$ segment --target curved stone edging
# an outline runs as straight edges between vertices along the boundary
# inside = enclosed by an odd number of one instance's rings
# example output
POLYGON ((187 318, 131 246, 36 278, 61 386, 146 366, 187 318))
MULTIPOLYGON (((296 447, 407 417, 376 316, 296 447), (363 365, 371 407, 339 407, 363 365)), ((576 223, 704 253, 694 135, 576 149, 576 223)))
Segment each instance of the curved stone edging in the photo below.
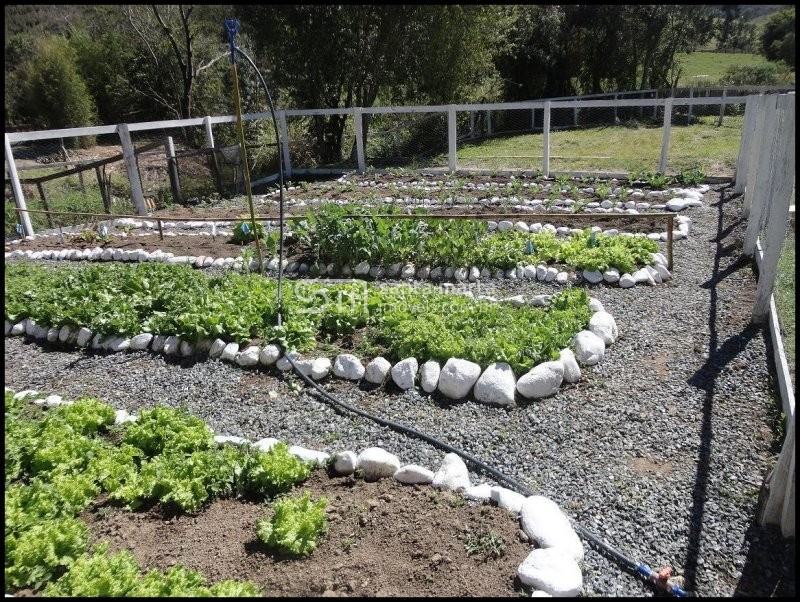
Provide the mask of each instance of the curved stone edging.
MULTIPOLYGON (((361 472, 364 479, 374 480, 391 477, 402 484, 429 485, 435 488, 452 492, 478 503, 492 503, 512 513, 529 541, 539 546, 532 549, 517 569, 517 576, 524 585, 533 588, 533 596, 578 596, 583 585, 583 575, 578 563, 584 559, 584 547, 568 518, 555 502, 544 496, 537 495, 527 496, 501 486, 492 486, 486 483, 473 486, 470 481, 468 468, 460 456, 452 452, 447 454, 436 472, 415 464, 402 464, 399 457, 379 447, 370 447, 358 452, 344 450, 331 454, 290 444, 288 452, 301 460, 323 466, 329 464, 335 473, 343 476, 361 472)), ((254 442, 242 437, 229 435, 214 435, 214 441, 219 445, 250 445, 266 453, 279 442, 278 438, 265 437, 254 442)), ((37 390, 23 390, 14 394, 14 400, 30 398, 31 403, 48 407, 74 404, 73 400, 65 400, 55 393, 41 399, 37 390)), ((116 411, 115 425, 137 420, 138 416, 129 414, 124 408, 116 411)), ((6 387, 5 392, 14 391, 6 387)))
MULTIPOLYGON (((561 285, 582 282, 590 284, 615 284, 623 288, 629 288, 639 284, 655 285, 671 279, 672 275, 667 268, 668 263, 663 253, 651 253, 653 264, 630 273, 621 273, 617 268, 610 268, 602 273, 585 270, 579 273, 566 271, 544 264, 520 266, 506 270, 483 268, 477 266, 465 267, 422 266, 418 268, 413 264, 393 264, 387 267, 375 266, 362 262, 353 268, 344 265, 338 276, 345 279, 353 277, 376 280, 401 278, 421 280, 465 282, 493 279, 535 280, 561 285)), ((250 258, 246 268, 242 257, 215 258, 206 256, 176 256, 171 252, 135 250, 96 247, 92 249, 68 249, 35 251, 19 249, 5 253, 5 259, 25 258, 35 260, 153 262, 183 264, 200 269, 213 267, 252 272, 258 271, 258 259, 250 258)), ((301 263, 284 259, 283 266, 285 273, 313 277, 334 276, 335 264, 324 265, 301 263)), ((267 260, 266 271, 278 272, 278 257, 267 260)))
MULTIPOLYGON (((342 379, 382 386, 390 382, 404 391, 418 386, 426 393, 438 392, 451 399, 472 399, 485 404, 510 407, 515 405, 518 396, 526 400, 537 400, 555 395, 564 383, 576 383, 581 377, 581 366, 593 366, 604 358, 606 348, 614 343, 618 335, 616 322, 597 299, 590 298, 590 309, 594 312, 586 329, 574 334, 572 348, 561 349, 559 360, 539 363, 517 379, 509 364, 497 361, 483 369, 476 363, 461 358, 450 358, 442 365, 434 359, 421 363, 415 358, 405 358, 393 365, 384 358, 378 356, 365 365, 357 356, 345 353, 338 355, 333 362, 327 357, 305 358, 295 350, 287 353, 302 373, 316 381, 322 380, 331 374, 342 379)), ((174 335, 155 335, 143 333, 130 337, 96 335, 86 327, 72 328, 66 325, 58 328, 39 325, 29 317, 14 325, 5 319, 5 336, 25 335, 38 339, 86 348, 118 352, 128 350, 144 350, 182 357, 202 355, 236 364, 244 368, 273 366, 284 373, 292 368, 279 346, 271 344, 262 347, 251 345, 241 349, 237 342, 227 343, 221 339, 200 341, 196 347, 174 335)), ((537 304, 546 304, 549 300, 543 295, 534 298, 537 304)))

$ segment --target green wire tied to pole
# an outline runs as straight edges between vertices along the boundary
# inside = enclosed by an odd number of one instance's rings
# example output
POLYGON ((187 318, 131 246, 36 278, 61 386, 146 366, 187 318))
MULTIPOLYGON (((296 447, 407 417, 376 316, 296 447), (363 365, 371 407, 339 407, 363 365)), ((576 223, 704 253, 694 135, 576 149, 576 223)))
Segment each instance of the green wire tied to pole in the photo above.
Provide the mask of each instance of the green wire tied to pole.
POLYGON ((254 206, 252 196, 251 182, 247 157, 242 118, 237 66, 235 57, 236 51, 236 44, 235 37, 239 29, 239 22, 235 19, 226 19, 225 23, 231 54, 233 93, 233 100, 236 110, 238 135, 242 161, 243 178, 245 183, 245 190, 249 208, 253 234, 255 239, 259 266, 259 272, 263 277, 264 271, 264 265, 260 242, 256 225, 254 206))

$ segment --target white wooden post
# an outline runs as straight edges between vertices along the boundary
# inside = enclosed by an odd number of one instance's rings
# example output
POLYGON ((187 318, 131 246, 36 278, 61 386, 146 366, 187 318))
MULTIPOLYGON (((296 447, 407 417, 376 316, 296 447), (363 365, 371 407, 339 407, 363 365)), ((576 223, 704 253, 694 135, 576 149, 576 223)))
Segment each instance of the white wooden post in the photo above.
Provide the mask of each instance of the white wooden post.
POLYGON ((21 210, 17 218, 22 226, 26 237, 33 236, 34 232, 32 226, 17 171, 8 134, 6 132, 4 140, 4 146, 6 161, 8 165, 8 169, 17 208, 21 210))
POLYGON ((486 113, 487 121, 487 136, 491 136, 492 134, 492 128, 491 111, 487 109, 486 113))
POLYGON ((722 126, 725 109, 726 104, 724 99, 726 98, 727 92, 727 88, 723 88, 722 98, 723 100, 720 106, 720 112, 718 121, 717 126, 722 126))
MULTIPOLYGON (((691 124, 691 120, 693 108, 693 104, 689 104, 688 107, 688 111, 687 124, 691 124)), ((693 97, 693 88, 689 87, 689 98, 692 99, 693 97)))
POLYGON ((448 109, 448 168, 451 173, 457 171, 457 139, 456 116, 455 105, 450 105, 448 109))
POLYGON ((284 173, 285 177, 290 178, 292 174, 291 162, 289 153, 288 130, 285 110, 282 109, 277 112, 281 137, 284 165, 284 173))
POLYGON ((363 174, 365 171, 365 160, 363 132, 363 124, 362 117, 363 113, 361 107, 354 107, 353 112, 354 126, 356 142, 356 150, 358 169, 358 173, 363 174))
POLYGON ((543 116, 543 171, 544 177, 549 177, 550 173, 550 131, 551 109, 551 101, 545 101, 544 105, 543 116))
POLYGON ((776 107, 777 95, 770 95, 765 97, 763 139, 759 148, 758 165, 755 176, 752 180, 748 177, 748 182, 752 183, 751 205, 743 245, 743 254, 751 258, 756 251, 756 243, 761 228, 764 223, 770 189, 770 182, 774 174, 776 159, 778 112, 776 107))
POLYGON ((771 101, 770 97, 761 95, 756 99, 753 132, 750 145, 748 162, 743 203, 742 217, 747 218, 750 213, 753 197, 756 191, 755 181, 764 147, 765 141, 764 130, 766 125, 767 105, 771 101))
POLYGON ((614 94, 614 99, 615 103, 613 107, 614 115, 614 123, 617 124, 619 123, 618 115, 617 110, 617 106, 616 102, 618 98, 618 94, 614 94))
POLYGON ((222 175, 217 152, 214 147, 214 139, 212 125, 210 116, 206 116, 203 120, 206 136, 207 146, 211 151, 211 158, 213 166, 216 187, 219 194, 223 194, 224 193, 222 181, 222 175))
POLYGON ((749 95, 747 99, 739 151, 735 171, 734 180, 735 184, 733 194, 741 194, 745 189, 747 171, 749 162, 757 107, 756 101, 758 97, 754 95, 749 95))
POLYGON ((577 129, 578 123, 578 114, 579 110, 577 106, 575 106, 573 111, 574 125, 577 129))
POLYGON ((470 111, 469 116, 470 114, 470 138, 474 138, 475 136, 475 116, 474 111, 470 111))
POLYGON ((531 110, 531 131, 533 132, 535 129, 535 110, 533 107, 531 110))
MULTIPOLYGON (((769 190, 766 200, 769 209, 767 218, 764 255, 759 271, 756 301, 752 317, 752 322, 761 323, 768 318, 769 306, 776 276, 778 263, 786 234, 790 200, 794 186, 795 166, 795 96, 782 94, 777 97, 776 120, 776 134, 773 150, 770 154, 773 164, 770 171, 773 175, 767 183, 769 190)), ((749 219, 756 220, 755 214, 749 219)))
POLYGON ((131 196, 137 211, 139 215, 146 215, 148 213, 143 194, 140 177, 137 164, 133 145, 130 136, 129 128, 127 124, 119 124, 117 127, 117 132, 120 138, 124 161, 131 188, 131 196))
POLYGON ((795 423, 794 416, 789 416, 787 420, 787 426, 786 435, 781 452, 775 466, 767 477, 768 495, 763 507, 759 510, 758 523, 763 524, 780 524, 783 537, 795 536, 795 423))
MULTIPOLYGON (((654 103, 653 115, 653 119, 657 119, 657 113, 658 105, 654 103)), ((658 90, 655 90, 653 94, 653 98, 654 100, 658 98, 658 90)))
POLYGON ((662 139, 662 144, 661 153, 658 172, 662 173, 666 173, 671 131, 671 123, 673 98, 666 98, 665 100, 662 139))

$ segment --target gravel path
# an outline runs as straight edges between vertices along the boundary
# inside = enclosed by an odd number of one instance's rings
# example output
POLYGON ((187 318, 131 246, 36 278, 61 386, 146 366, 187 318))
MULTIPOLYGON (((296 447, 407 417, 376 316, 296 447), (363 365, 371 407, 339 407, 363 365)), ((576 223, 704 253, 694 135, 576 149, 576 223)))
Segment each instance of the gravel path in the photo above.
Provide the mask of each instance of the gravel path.
MULTIPOLYGON (((742 199, 731 199, 727 188, 713 187, 702 206, 688 210, 694 225, 689 238, 675 243, 673 281, 654 287, 593 287, 592 293, 615 318, 621 336, 597 367, 585 369, 581 382, 563 387, 554 397, 505 409, 386 389, 371 392, 333 379, 325 386, 343 401, 424 432, 460 448, 559 504, 570 517, 628 556, 656 570, 670 564, 685 580, 685 588, 699 596, 794 595, 794 542, 783 540, 776 528, 755 525, 759 488, 780 449, 774 435, 779 411, 765 329, 748 326, 756 288, 751 264, 738 262, 745 223, 738 220, 742 199)), ((378 445, 408 461, 436 470, 446 452, 336 409, 316 393, 292 391, 289 378, 271 372, 249 371, 215 360, 196 363, 140 352, 107 355, 45 347, 18 337, 7 337, 5 355, 5 385, 16 390, 31 388, 72 398, 92 394, 132 413, 161 404, 185 408, 206 420, 217 433, 255 438, 270 436, 330 452, 378 445)), ((653 596, 653 589, 586 544, 584 594, 605 596, 653 596)), ((494 281, 481 286, 481 292, 507 294, 553 292, 549 285, 533 282, 494 281)), ((473 471, 472 483, 495 481, 473 471)))

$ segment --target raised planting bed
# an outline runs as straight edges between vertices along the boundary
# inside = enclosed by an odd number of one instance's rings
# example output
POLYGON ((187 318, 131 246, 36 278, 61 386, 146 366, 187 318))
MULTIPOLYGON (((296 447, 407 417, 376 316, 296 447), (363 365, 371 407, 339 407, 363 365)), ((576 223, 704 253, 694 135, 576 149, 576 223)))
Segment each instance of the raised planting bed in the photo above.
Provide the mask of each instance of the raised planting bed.
POLYGON ((449 454, 436 470, 401 462, 401 458, 378 447, 321 454, 268 437, 252 442, 237 436, 215 435, 202 419, 161 405, 134 417, 94 398, 66 400, 57 395, 5 389, 6 473, 6 594, 81 597, 253 596, 270 595, 384 595, 507 596, 533 592, 571 597, 582 592, 584 548, 559 506, 544 496, 524 496, 503 487, 471 484, 466 465, 456 454, 449 454))
POLYGON ((8 264, 5 277, 5 335, 26 334, 34 339, 114 351, 149 349, 170 355, 220 358, 248 368, 276 366, 279 370, 291 370, 291 364, 281 356, 287 351, 302 371, 318 381, 330 375, 380 386, 389 381, 404 391, 418 385, 427 393, 437 390, 448 398, 461 399, 472 395, 480 402, 509 406, 518 398, 536 399, 553 395, 563 383, 577 382, 581 366, 597 364, 618 335, 615 319, 582 289, 571 288, 554 295, 539 295, 528 300, 522 295, 500 300, 489 296, 480 298, 431 287, 376 287, 365 283, 337 284, 287 282, 283 291, 282 324, 278 325, 277 283, 254 275, 227 274, 209 278, 184 266, 152 264, 51 269, 24 263, 8 264), (357 348, 331 358, 319 352, 349 344, 357 340, 357 348))

